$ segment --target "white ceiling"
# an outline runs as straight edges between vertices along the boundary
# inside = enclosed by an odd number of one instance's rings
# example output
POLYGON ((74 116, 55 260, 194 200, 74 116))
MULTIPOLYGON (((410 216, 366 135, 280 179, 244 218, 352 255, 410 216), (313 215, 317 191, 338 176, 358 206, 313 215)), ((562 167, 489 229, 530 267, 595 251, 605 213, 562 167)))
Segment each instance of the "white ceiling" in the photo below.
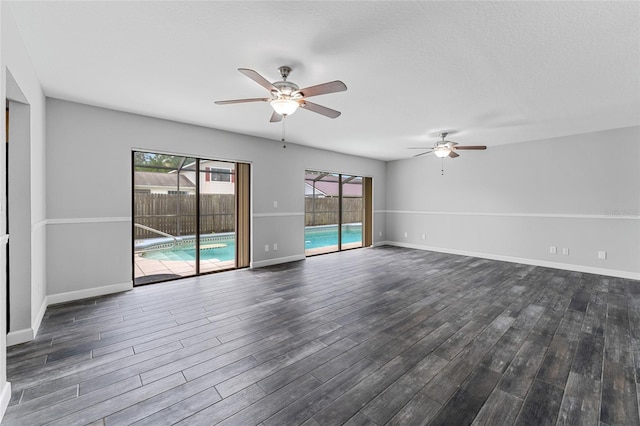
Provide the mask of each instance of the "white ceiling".
POLYGON ((138 1, 88 2, 57 1, 33 2, 10 2, 10 7, 47 96, 279 140, 281 125, 268 122, 272 111, 267 103, 218 106, 212 101, 267 96, 266 90, 237 71, 238 67, 252 68, 271 81, 280 80, 277 67, 288 64, 294 69, 288 79, 303 87, 338 79, 348 85, 348 91, 314 97, 312 101, 343 112, 334 120, 302 109, 287 119, 287 141, 382 160, 409 158, 417 152, 405 149, 412 146, 431 146, 442 130, 456 132, 450 139, 463 144, 497 145, 595 131, 640 124, 640 2, 405 2, 401 1, 359 2, 138 1))

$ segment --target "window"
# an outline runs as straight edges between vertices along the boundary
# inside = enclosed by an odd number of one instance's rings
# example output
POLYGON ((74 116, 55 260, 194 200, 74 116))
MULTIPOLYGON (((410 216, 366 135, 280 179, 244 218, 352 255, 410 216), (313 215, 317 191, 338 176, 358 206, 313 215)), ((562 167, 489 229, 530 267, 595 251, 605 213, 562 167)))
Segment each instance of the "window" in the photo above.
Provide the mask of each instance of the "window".
POLYGON ((206 167, 206 176, 205 181, 210 182, 234 182, 233 176, 234 176, 231 169, 213 168, 206 167))

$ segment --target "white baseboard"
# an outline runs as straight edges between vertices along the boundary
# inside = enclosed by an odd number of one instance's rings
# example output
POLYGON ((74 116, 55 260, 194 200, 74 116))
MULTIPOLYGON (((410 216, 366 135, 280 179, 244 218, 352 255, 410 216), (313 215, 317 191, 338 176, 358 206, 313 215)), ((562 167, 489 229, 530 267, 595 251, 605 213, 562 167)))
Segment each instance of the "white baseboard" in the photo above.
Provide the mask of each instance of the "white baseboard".
POLYGON ((262 261, 252 262, 250 266, 252 269, 285 263, 296 261, 305 260, 307 256, 303 255, 295 255, 291 256, 271 259, 262 261))
POLYGON ((36 336, 44 316, 48 305, 46 296, 44 300, 43 300, 39 310, 33 322, 32 321, 32 326, 34 333, 34 338, 36 336))
POLYGON ((5 382, 0 391, 0 423, 2 419, 10 401, 11 397, 11 382, 5 382))
POLYGON ((7 347, 31 341, 35 338, 34 328, 28 328, 9 332, 6 337, 6 343, 7 347))
POLYGON ((387 241, 385 245, 395 246, 415 249, 467 256, 530 265, 594 274, 623 278, 627 279, 640 280, 640 273, 593 267, 582 265, 569 264, 532 259, 493 254, 446 248, 426 246, 399 242, 387 241))
POLYGON ((47 296, 47 306, 62 303, 99 296, 126 291, 133 289, 133 281, 94 288, 50 295, 47 296))

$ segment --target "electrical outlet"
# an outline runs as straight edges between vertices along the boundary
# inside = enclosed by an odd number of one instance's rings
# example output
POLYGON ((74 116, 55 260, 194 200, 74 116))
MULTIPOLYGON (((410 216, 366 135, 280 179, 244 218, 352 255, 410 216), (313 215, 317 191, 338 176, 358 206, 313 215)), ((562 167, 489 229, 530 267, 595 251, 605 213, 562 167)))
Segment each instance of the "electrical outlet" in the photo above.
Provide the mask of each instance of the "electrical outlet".
POLYGON ((407 238, 408 237, 408 233, 406 232, 404 232, 404 237, 407 238))
POLYGON ((382 237, 382 231, 379 231, 379 237, 382 237))
POLYGON ((557 247, 555 246, 550 246, 549 252, 552 254, 556 254, 557 252, 557 247))
POLYGON ((426 240, 426 234, 422 234, 421 238, 423 239, 421 240, 426 240))
POLYGON ((564 256, 565 255, 569 255, 569 248, 563 248, 562 252, 564 256))
POLYGON ((278 208, 278 201, 273 201, 273 206, 274 208, 278 208))
POLYGON ((607 252, 605 251, 599 251, 598 254, 598 259, 607 259, 607 252))
POLYGON ((274 251, 278 251, 278 244, 276 243, 273 244, 273 249, 274 251))
POLYGON ((269 252, 269 246, 267 243, 265 246, 265 252, 269 252))

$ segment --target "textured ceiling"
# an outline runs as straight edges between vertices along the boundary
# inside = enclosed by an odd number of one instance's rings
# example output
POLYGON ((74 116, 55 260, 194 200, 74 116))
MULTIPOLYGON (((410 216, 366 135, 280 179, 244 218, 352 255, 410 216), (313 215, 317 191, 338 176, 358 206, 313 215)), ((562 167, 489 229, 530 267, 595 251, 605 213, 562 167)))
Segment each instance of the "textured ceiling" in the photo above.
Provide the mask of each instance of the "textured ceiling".
POLYGON ((303 87, 338 79, 345 82, 349 91, 315 97, 312 101, 342 111, 342 116, 333 120, 302 109, 287 119, 287 140, 295 143, 384 160, 412 157, 416 152, 405 148, 432 145, 440 131, 455 131, 449 139, 462 143, 494 145, 547 138, 640 124, 640 2, 259 2, 235 1, 45 2, 8 2, 46 95, 79 102, 274 139, 280 139, 281 124, 269 123, 270 106, 266 103, 217 106, 213 100, 266 96, 266 90, 237 71, 239 67, 254 69, 271 81, 279 80, 278 65, 290 65, 294 69, 288 79, 303 87))

